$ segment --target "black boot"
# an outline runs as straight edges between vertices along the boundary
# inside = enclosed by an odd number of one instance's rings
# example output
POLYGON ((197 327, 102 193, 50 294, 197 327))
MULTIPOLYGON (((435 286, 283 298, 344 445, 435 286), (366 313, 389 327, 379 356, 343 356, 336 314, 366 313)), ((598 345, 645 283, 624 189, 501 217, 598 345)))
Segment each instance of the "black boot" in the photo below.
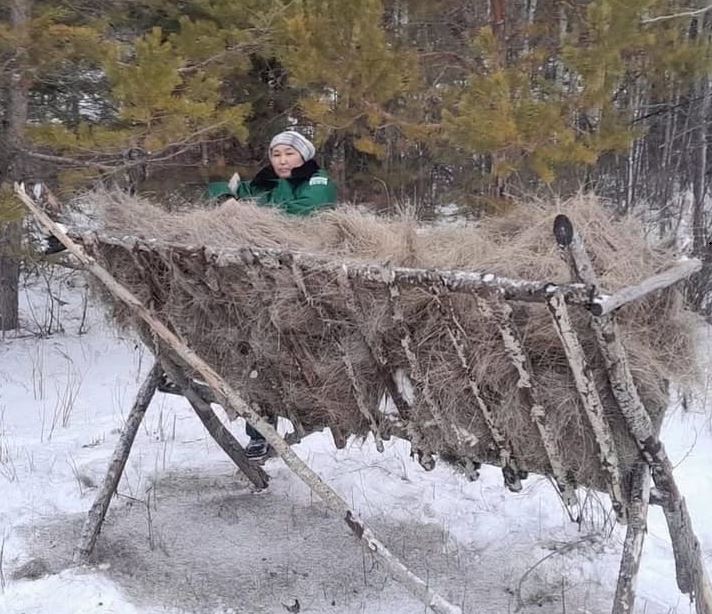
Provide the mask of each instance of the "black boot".
POLYGON ((45 246, 42 252, 46 255, 58 253, 67 249, 54 235, 50 235, 44 238, 44 242, 45 246))
POLYGON ((251 460, 261 460, 267 457, 269 450, 269 446, 264 438, 251 438, 245 449, 246 456, 251 460))

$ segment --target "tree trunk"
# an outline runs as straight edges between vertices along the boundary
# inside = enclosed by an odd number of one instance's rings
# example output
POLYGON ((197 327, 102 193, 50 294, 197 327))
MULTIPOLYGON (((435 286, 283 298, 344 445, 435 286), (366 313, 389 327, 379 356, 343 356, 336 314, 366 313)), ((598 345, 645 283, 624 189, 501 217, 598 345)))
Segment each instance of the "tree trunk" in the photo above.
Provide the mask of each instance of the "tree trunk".
POLYGON ((0 221, 0 331, 6 331, 16 329, 18 325, 19 260, 17 258, 20 248, 21 225, 17 220, 4 223, 0 221))
MULTIPOLYGON (((13 31, 23 33, 16 48, 10 71, 10 79, 8 95, 8 106, 6 115, 7 131, 4 137, 5 142, 3 155, 0 159, 0 187, 7 178, 15 180, 22 174, 19 152, 21 148, 28 112, 29 74, 26 69, 27 59, 26 39, 28 34, 27 29, 31 11, 31 0, 10 0, 10 21, 13 31)), ((16 329, 18 325, 19 256, 21 239, 21 221, 11 219, 8 223, 0 221, 0 331, 16 329)))

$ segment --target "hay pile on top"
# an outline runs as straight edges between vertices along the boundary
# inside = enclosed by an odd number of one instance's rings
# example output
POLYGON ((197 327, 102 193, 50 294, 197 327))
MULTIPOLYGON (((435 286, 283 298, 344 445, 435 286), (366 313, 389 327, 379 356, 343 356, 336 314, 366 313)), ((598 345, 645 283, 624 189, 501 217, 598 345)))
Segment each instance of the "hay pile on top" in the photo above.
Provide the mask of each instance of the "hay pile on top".
MULTIPOLYGON (((366 434, 375 427, 386 437, 397 424, 419 451, 449 458, 497 462, 500 454, 471 390, 474 381, 521 468, 549 474, 548 460, 496 325, 479 311, 476 297, 463 293, 438 295, 428 287, 401 287, 396 302, 383 284, 351 280, 351 294, 337 274, 293 268, 270 261, 240 264, 238 260, 208 259, 189 245, 228 251, 245 246, 307 252, 331 261, 388 263, 398 266, 486 271, 516 278, 567 283, 571 277, 551 234, 555 213, 566 212, 584 239, 603 289, 609 292, 644 279, 671 264, 672 254, 647 246, 639 224, 633 219, 616 220, 591 196, 567 202, 557 211, 534 204, 523 204, 504 216, 461 227, 420 227, 412 220, 379 218, 344 207, 306 219, 286 217, 270 209, 232 201, 216 209, 172 214, 138 199, 103 194, 93 200, 106 235, 117 238, 136 237, 145 242, 87 242, 94 256, 148 305, 251 402, 264 412, 278 414, 302 423, 307 432, 329 426, 342 434, 366 434), (413 384, 401 388, 400 420, 393 422, 393 407, 384 414, 384 401, 395 380, 413 384), (461 333, 465 367, 452 340, 453 330, 461 333)), ((534 379, 547 413, 546 421, 556 433, 566 468, 578 483, 605 489, 596 443, 579 401, 567 362, 544 305, 512 302, 513 316, 531 360, 534 379)), ((684 311, 678 291, 667 290, 619 310, 619 320, 641 398, 658 423, 667 404, 667 382, 690 382, 694 374, 693 318, 684 311)), ((576 327, 593 368, 621 462, 627 468, 638 456, 606 382, 585 309, 571 307, 576 327)), ((116 306, 116 319, 141 328, 121 306, 116 306)))

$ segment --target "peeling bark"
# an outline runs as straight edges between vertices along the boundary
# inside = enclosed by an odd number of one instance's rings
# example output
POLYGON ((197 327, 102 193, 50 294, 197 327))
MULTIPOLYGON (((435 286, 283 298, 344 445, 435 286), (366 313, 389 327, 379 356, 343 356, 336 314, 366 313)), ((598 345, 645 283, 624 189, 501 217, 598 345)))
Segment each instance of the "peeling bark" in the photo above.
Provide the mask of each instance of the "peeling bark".
POLYGON ((478 298, 478 305, 484 316, 494 320, 504 344, 506 352, 519 377, 518 388, 526 403, 530 408, 530 416, 540 435, 551 469, 552 474, 565 504, 572 510, 574 517, 578 517, 579 507, 575 486, 569 478, 566 471, 557 439, 547 422, 545 409, 539 399, 537 389, 533 380, 531 363, 526 353, 520 336, 512 321, 512 311, 510 306, 498 296, 487 300, 478 298))
MULTIPOLYGON (((596 335, 598 345, 605 362, 612 392, 644 459, 650 467, 653 481, 661 496, 660 500, 670 535, 675 559, 677 585, 682 592, 689 594, 694 601, 698 614, 712 614, 712 590, 703 559, 700 545, 694 533, 688 511, 674 478, 672 464, 645 407, 638 394, 631 372, 615 319, 612 315, 591 318, 591 325, 596 335)), ((590 287, 595 288, 597 281, 594 269, 580 237, 574 230, 567 217, 559 215, 555 221, 554 232, 574 274, 590 287)))
POLYGON ((551 294, 558 292, 571 304, 589 305, 593 299, 584 283, 559 284, 543 281, 533 281, 509 278, 485 272, 395 267, 349 261, 335 262, 324 256, 273 249, 249 248, 228 249, 222 248, 218 250, 204 246, 177 245, 154 239, 148 241, 135 237, 126 236, 119 238, 100 233, 89 233, 79 237, 82 242, 91 242, 95 236, 102 244, 119 246, 129 250, 141 245, 147 249, 162 254, 168 259, 171 253, 179 253, 186 256, 199 252, 205 255, 206 260, 218 266, 234 264, 239 266, 252 265, 258 262, 267 268, 291 267, 292 262, 296 262, 303 270, 338 275, 343 272, 351 279, 357 279, 383 285, 390 283, 398 285, 426 287, 436 284, 441 285, 453 292, 466 293, 480 293, 494 290, 500 292, 505 300, 544 303, 551 294))
POLYGON ((599 448, 599 459, 602 470, 607 474, 609 491, 614 509, 620 521, 624 521, 626 514, 625 500, 622 489, 622 475, 614 440, 609 426, 605 419, 604 412, 591 370, 585 359, 584 353, 570 319, 566 305, 562 297, 554 295, 547 304, 558 335, 564 348, 581 402, 592 429, 599 448))
POLYGON ((634 469, 631 481, 631 490, 628 517, 628 525, 621 560, 617 585, 612 614, 631 614, 634 610, 637 577, 639 569, 647 527, 647 517, 650 494, 650 469, 646 463, 638 463, 634 469))

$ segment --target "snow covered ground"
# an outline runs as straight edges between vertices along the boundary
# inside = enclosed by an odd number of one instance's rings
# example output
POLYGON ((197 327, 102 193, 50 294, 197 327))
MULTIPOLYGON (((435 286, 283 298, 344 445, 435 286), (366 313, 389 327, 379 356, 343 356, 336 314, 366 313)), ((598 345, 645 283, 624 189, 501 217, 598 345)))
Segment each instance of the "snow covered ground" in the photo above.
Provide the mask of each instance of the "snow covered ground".
MULTIPOLYGON (((182 399, 158 393, 149 409, 99 540, 93 566, 75 568, 70 555, 140 381, 150 367, 151 357, 131 336, 117 332, 91 303, 84 319, 82 279, 75 276, 53 281, 56 313, 50 315, 45 294, 36 283, 23 293, 23 331, 0 342, 0 612, 4 614, 105 612, 153 614, 159 612, 276 613, 299 610, 305 613, 366 613, 411 614, 425 611, 422 605, 384 572, 381 566, 277 458, 265 463, 273 481, 266 492, 252 493, 182 399), (23 565, 34 559, 38 579, 27 578, 23 565), (38 337, 52 325, 65 330, 38 337)), ((485 468, 478 482, 471 482, 442 465, 427 474, 409 456, 408 444, 393 440, 380 455, 371 441, 354 441, 344 450, 335 450, 329 432, 309 436, 294 449, 350 502, 398 556, 442 594, 469 613, 543 612, 609 612, 616 578, 623 531, 613 525, 605 496, 592 494, 586 501, 586 517, 581 526, 571 523, 547 480, 533 475, 520 495, 506 492, 497 469, 485 468)), ((712 527, 708 509, 712 504, 712 436, 703 396, 691 412, 671 411, 663 433, 708 563, 712 554, 712 527)), ((637 611, 656 614, 694 611, 676 588, 671 547, 661 512, 652 509, 640 579, 637 611)), ((242 420, 229 426, 245 442, 242 420)))

